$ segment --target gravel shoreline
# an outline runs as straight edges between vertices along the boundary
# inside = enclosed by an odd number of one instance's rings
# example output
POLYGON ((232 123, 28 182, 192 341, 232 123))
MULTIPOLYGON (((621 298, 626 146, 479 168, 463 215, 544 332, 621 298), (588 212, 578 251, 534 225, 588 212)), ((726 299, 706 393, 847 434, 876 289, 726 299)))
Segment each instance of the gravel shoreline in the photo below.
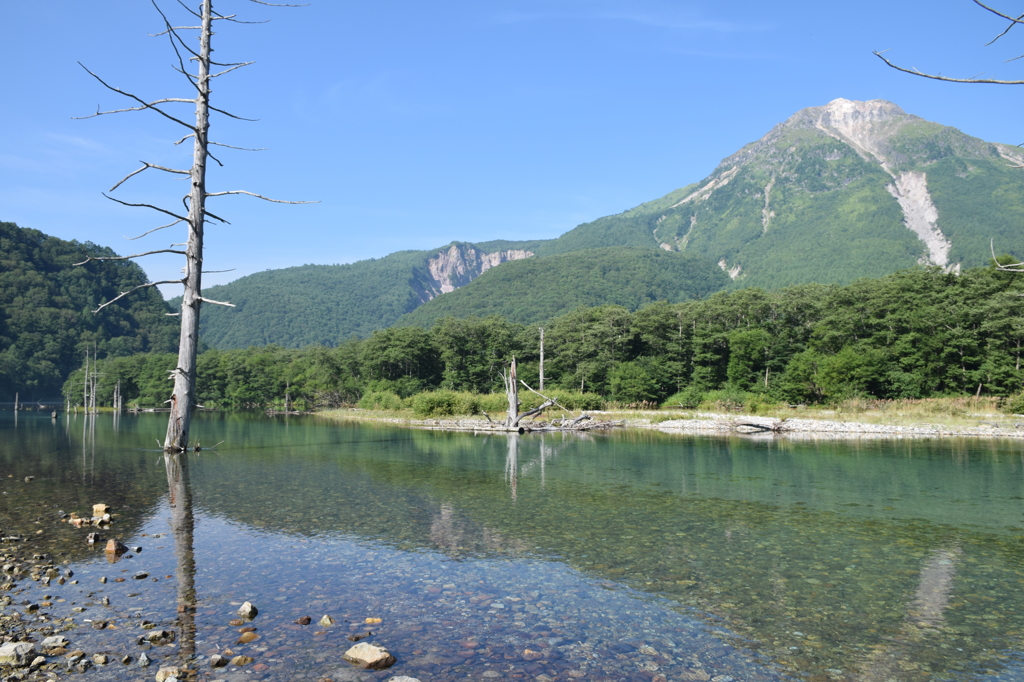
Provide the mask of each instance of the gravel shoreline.
POLYGON ((943 425, 926 423, 909 426, 878 424, 859 422, 793 418, 784 419, 752 416, 738 416, 708 413, 698 413, 691 419, 665 421, 646 427, 669 433, 718 433, 735 432, 753 435, 762 434, 792 438, 821 439, 852 438, 932 438, 937 437, 1024 438, 1024 424, 1001 425, 993 424, 956 428, 943 425))
MULTIPOLYGON (((1003 424, 983 423, 974 427, 951 427, 946 425, 923 423, 909 426, 801 418, 780 418, 746 415, 735 415, 711 413, 694 413, 691 418, 656 422, 646 418, 630 419, 614 422, 617 427, 655 430, 670 434, 737 434, 754 437, 802 439, 897 438, 924 438, 951 437, 1024 439, 1024 422, 1003 424)), ((495 428, 485 420, 470 417, 459 419, 410 419, 360 416, 357 410, 350 414, 331 415, 331 418, 352 419, 422 429, 479 432, 505 432, 495 428)), ((593 412, 596 418, 603 413, 593 412)))

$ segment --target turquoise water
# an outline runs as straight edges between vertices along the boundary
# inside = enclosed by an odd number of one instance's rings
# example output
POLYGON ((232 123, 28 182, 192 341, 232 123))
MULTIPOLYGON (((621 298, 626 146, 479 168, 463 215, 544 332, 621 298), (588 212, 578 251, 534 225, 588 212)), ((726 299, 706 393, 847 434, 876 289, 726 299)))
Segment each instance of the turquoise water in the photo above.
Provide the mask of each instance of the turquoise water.
MULTIPOLYGON (((952 440, 822 443, 664 435, 656 433, 478 435, 235 414, 202 414, 193 430, 209 448, 170 468, 156 445, 166 426, 162 415, 49 419, 29 412, 0 419, 0 526, 33 538, 24 545, 68 560, 78 584, 19 582, 10 611, 26 600, 42 604, 48 618, 73 618, 77 627, 66 634, 81 651, 138 655, 142 620, 183 633, 174 644, 146 652, 164 665, 186 656, 205 679, 382 679, 402 674, 426 680, 468 679, 586 680, 961 680, 982 678, 1024 680, 1024 599, 1024 446, 1013 442, 952 440), (116 524, 103 534, 143 549, 112 564, 84 542, 85 532, 58 521, 58 511, 87 513, 97 501, 113 506, 116 524), (389 671, 357 674, 340 656, 351 645, 346 636, 367 631, 399 659, 389 671), (257 640, 239 646, 233 611, 246 599, 259 606, 257 640), (226 650, 255 659, 243 668, 210 669, 207 657, 226 650), (316 625, 326 613, 336 624, 316 625), (310 626, 292 622, 310 615, 310 626)), ((137 679, 140 671, 115 664, 88 671, 95 678, 137 679)))

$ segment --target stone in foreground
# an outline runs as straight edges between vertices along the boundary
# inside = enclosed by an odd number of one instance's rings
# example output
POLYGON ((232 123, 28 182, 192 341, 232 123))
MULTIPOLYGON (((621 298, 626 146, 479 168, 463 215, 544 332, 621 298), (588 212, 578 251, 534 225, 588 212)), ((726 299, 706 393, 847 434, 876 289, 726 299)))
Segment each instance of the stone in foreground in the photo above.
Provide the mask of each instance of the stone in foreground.
POLYGON ((379 645, 362 642, 350 648, 343 654, 343 658, 347 661, 366 669, 375 670, 383 670, 393 665, 396 661, 395 657, 385 648, 379 645))
POLYGON ((182 676, 182 672, 180 668, 172 666, 161 667, 156 675, 156 682, 165 682, 171 678, 176 679, 180 678, 182 676))
POLYGON ((28 656, 34 652, 35 645, 30 642, 10 642, 0 645, 0 665, 22 666, 28 664, 28 656))

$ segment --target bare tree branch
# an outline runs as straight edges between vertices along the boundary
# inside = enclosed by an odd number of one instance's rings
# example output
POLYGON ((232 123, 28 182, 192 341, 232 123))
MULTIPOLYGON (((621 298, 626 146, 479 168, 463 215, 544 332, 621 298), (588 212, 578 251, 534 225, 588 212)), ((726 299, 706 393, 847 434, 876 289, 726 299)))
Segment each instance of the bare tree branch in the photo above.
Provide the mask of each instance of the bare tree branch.
POLYGON ((246 118, 232 114, 229 112, 210 106, 209 109, 228 116, 235 119, 240 120, 251 122, 256 122, 260 119, 252 119, 246 118))
POLYGON ((213 274, 231 272, 235 270, 235 267, 230 269, 217 271, 203 270, 202 273, 205 274, 213 274))
POLYGON ((268 148, 244 148, 225 144, 211 141, 210 140, 209 144, 232 149, 247 151, 264 151, 268 148))
POLYGON ((229 307, 236 307, 235 304, 231 304, 231 303, 212 300, 204 297, 199 297, 199 300, 203 302, 218 305, 229 307))
POLYGON ((173 143, 174 147, 175 146, 179 145, 184 142, 188 139, 190 138, 194 138, 195 134, 194 132, 189 134, 188 134, 179 140, 173 143))
POLYGON ((154 104, 173 102, 182 102, 195 103, 195 100, 189 99, 172 99, 158 100, 152 103, 148 103, 135 95, 121 90, 108 84, 82 64, 78 62, 80 66, 103 85, 107 88, 117 93, 139 102, 143 106, 121 110, 100 112, 86 117, 76 117, 83 119, 111 113, 119 113, 125 111, 151 109, 172 121, 187 128, 194 130, 193 126, 165 112, 154 104))
POLYGON ((318 201, 290 201, 273 199, 251 192, 239 190, 233 191, 225 191, 205 194, 208 197, 222 196, 229 195, 237 195, 239 194, 252 196, 264 200, 275 203, 294 204, 302 204, 321 203, 318 201))
POLYGON ((551 404, 558 407, 572 416, 575 417, 572 411, 569 410, 563 406, 554 399, 544 395, 530 387, 525 381, 520 380, 520 383, 529 390, 534 393, 543 398, 551 404))
POLYGON ((188 219, 169 211, 150 204, 138 203, 131 203, 119 200, 104 193, 102 195, 110 200, 125 206, 134 207, 147 207, 170 216, 179 220, 180 221, 184 221, 188 219))
POLYGON ((1011 27, 1016 24, 1024 23, 1024 15, 1014 18, 999 11, 977 0, 973 0, 977 5, 990 12, 1010 22, 1011 27))
POLYGON ((207 216, 216 220, 223 224, 231 225, 231 223, 225 219, 222 218, 204 209, 204 216, 207 216))
POLYGON ((228 73, 235 70, 255 63, 255 61, 248 61, 250 62, 239 63, 229 68, 217 73, 210 76, 210 78, 214 78, 228 73))
POLYGON ((159 37, 167 34, 172 31, 183 30, 197 30, 201 29, 201 26, 177 26, 175 27, 169 27, 163 31, 157 33, 147 34, 151 37, 159 37))
POLYGON ((249 1, 258 4, 267 6, 278 7, 305 7, 310 5, 308 4, 278 4, 266 2, 263 0, 251 0, 249 1))
POLYGON ((131 240, 136 240, 140 238, 144 237, 157 231, 170 227, 184 221, 181 219, 177 219, 171 223, 155 228, 135 237, 130 238, 126 237, 124 239, 131 240))
POLYGON ((243 24, 261 24, 270 23, 270 20, 254 21, 244 21, 236 18, 238 15, 219 15, 214 17, 214 20, 226 20, 234 23, 243 24))
MULTIPOLYGON (((155 0, 151 0, 151 3, 164 20, 166 31, 171 38, 173 46, 175 38, 186 51, 196 58, 200 58, 200 55, 187 46, 177 34, 176 30, 166 16, 155 0)), ((175 46, 175 51, 181 63, 181 56, 175 46)), ((197 15, 191 10, 187 10, 191 13, 201 19, 201 15, 197 15)), ((202 26, 196 28, 201 30, 202 26)), ((183 3, 179 2, 185 8, 183 3)))
MULTIPOLYGON (((202 15, 189 7, 181 0, 177 0, 177 3, 189 13, 202 21, 202 15)), ((155 5, 155 0, 150 1, 155 5)))
POLYGON ((1013 263, 1004 265, 1000 264, 994 252, 994 239, 990 239, 990 248, 993 262, 998 270, 1006 272, 1014 272, 1019 273, 1024 272, 1024 262, 1013 263))
POLYGON ((169 281, 165 281, 149 283, 137 286, 127 291, 121 293, 117 296, 109 301, 100 305, 97 309, 93 310, 92 312, 97 313, 104 308, 136 291, 141 289, 153 287, 164 284, 183 284, 185 280, 173 280, 169 281))
POLYGON ((135 287, 133 287, 127 291, 122 292, 110 300, 104 303, 94 310, 92 312, 98 312, 112 303, 116 303, 129 294, 133 294, 140 289, 146 289, 159 286, 163 284, 184 284, 184 280, 169 280, 165 282, 153 282, 135 287))
POLYGON ((189 175, 191 171, 185 170, 172 169, 153 164, 143 161, 139 161, 144 164, 143 167, 127 175, 112 187, 109 191, 114 191, 127 180, 149 168, 152 168, 175 174, 189 175))
POLYGON ((943 76, 936 74, 930 74, 922 72, 916 69, 902 67, 895 64, 882 55, 882 51, 874 51, 872 52, 889 66, 899 71, 913 75, 941 81, 961 83, 993 84, 1008 85, 1024 85, 1024 80, 1016 80, 1012 81, 1008 80, 991 79, 971 78, 962 79, 943 76))
POLYGON ((80 266, 92 261, 109 261, 128 260, 155 254, 162 253, 172 253, 180 255, 186 255, 186 252, 172 249, 164 249, 160 250, 155 250, 142 253, 125 256, 101 257, 87 256, 86 260, 72 265, 76 266, 80 266))

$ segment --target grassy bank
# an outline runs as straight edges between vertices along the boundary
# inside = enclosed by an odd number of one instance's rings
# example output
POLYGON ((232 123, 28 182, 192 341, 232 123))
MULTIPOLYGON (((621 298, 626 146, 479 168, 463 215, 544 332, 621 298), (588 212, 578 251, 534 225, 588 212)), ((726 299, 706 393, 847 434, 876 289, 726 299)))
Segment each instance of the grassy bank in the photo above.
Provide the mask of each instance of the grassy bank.
MULTIPOLYGON (((949 432, 987 426, 1013 429, 1017 423, 1024 425, 1024 416, 1001 413, 999 400, 995 398, 956 397, 915 400, 898 400, 886 401, 854 399, 827 406, 791 406, 776 404, 762 404, 754 406, 729 405, 713 402, 703 402, 694 409, 682 409, 669 406, 659 409, 632 409, 610 403, 603 404, 604 409, 587 411, 605 420, 624 421, 627 426, 650 427, 669 421, 706 419, 711 415, 738 420, 751 416, 774 419, 793 419, 850 422, 906 428, 926 426, 938 426, 949 432)), ((422 414, 409 406, 394 405, 392 409, 369 409, 353 408, 330 410, 319 414, 329 418, 380 421, 413 425, 437 425, 438 420, 487 423, 483 414, 466 411, 437 415, 422 414)), ((565 415, 557 409, 538 416, 538 422, 565 415)), ((501 419, 502 413, 491 412, 492 419, 501 419)))

